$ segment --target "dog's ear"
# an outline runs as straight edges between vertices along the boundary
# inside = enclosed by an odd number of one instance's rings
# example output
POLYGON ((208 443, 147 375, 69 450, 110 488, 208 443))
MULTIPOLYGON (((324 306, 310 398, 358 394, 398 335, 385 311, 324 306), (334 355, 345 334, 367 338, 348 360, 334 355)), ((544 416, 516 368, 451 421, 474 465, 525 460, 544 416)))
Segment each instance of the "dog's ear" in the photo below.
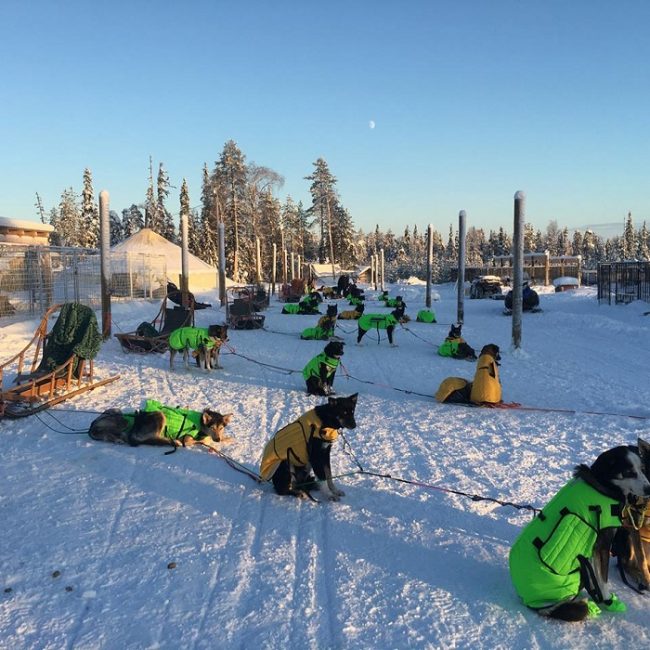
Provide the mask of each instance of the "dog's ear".
POLYGON ((357 403, 358 393, 356 393, 352 395, 348 398, 354 403, 352 404, 356 404, 357 403))
POLYGON ((231 413, 227 414, 224 414, 222 417, 224 425, 225 426, 227 426, 229 424, 233 417, 233 414, 231 413))
POLYGON ((643 470, 646 476, 650 477, 650 444, 644 440, 638 437, 638 445, 639 455, 641 459, 642 463, 643 470))

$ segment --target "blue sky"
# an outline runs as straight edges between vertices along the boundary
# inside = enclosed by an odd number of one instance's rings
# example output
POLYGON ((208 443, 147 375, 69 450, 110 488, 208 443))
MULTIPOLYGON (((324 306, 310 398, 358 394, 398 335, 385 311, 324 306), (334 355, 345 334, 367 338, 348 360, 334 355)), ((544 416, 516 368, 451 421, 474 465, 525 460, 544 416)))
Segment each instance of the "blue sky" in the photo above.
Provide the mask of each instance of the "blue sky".
MULTIPOLYGON (((636 225, 648 218, 650 166, 650 2, 618 0, 477 0, 419 1, 353 0, 123 1, 101 2, 2 0, 0 7, 0 216, 35 220, 35 192, 39 192, 47 208, 57 204, 62 190, 71 185, 80 192, 84 167, 92 169, 96 193, 107 188, 115 211, 144 200, 150 159, 164 164, 176 188, 187 177, 192 205, 198 205, 203 162, 212 167, 227 139, 235 139, 248 160, 274 169, 287 179, 279 194, 309 203, 307 176, 318 156, 325 158, 338 181, 338 190, 358 227, 403 230, 405 224, 433 225, 444 233, 464 208, 470 226, 511 229, 514 191, 526 191, 526 218, 542 230, 552 218, 567 226, 621 222, 630 209, 636 225)), ((168 207, 178 212, 178 190, 173 190, 168 207)))

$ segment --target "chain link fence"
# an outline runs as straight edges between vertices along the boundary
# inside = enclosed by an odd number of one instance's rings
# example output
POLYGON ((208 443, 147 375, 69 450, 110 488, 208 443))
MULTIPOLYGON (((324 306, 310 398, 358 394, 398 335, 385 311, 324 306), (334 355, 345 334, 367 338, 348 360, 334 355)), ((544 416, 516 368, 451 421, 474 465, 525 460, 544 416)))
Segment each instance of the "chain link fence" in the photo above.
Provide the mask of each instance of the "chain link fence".
MULTIPOLYGON (((101 285, 100 258, 98 250, 56 247, 44 247, 0 246, 0 319, 20 315, 39 316, 54 304, 73 301, 96 307, 101 306, 101 285)), ((112 282, 111 291, 114 299, 161 299, 166 293, 167 272, 165 256, 133 253, 111 253, 110 265, 112 282)))

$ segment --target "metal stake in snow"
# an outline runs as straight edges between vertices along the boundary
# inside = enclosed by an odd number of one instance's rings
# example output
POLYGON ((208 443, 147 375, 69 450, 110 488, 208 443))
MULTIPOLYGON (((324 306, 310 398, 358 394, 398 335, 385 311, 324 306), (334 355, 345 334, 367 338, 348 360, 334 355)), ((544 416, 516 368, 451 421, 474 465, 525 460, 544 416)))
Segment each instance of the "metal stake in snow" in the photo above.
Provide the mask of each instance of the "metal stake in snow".
POLYGON ((180 222, 181 228, 181 276, 180 280, 181 298, 181 303, 183 307, 189 307, 189 260, 188 227, 188 214, 182 214, 180 222))
POLYGON ((426 295, 425 304, 427 308, 431 308, 431 292, 432 274, 433 252, 432 225, 429 223, 427 230, 427 267, 426 290, 426 295))
POLYGON ((518 350, 521 346, 522 326, 523 292, 523 240, 525 213, 525 194, 521 191, 516 191, 514 198, 514 219, 513 242, 513 276, 512 299, 512 339, 514 348, 518 350))
POLYGON ((464 210, 459 211, 459 226, 458 235, 459 239, 458 262, 458 275, 457 322, 461 324, 464 323, 464 296, 465 274, 465 260, 466 238, 466 214, 464 210))
POLYGON ((100 258, 102 321, 102 335, 105 341, 111 336, 111 312, 110 289, 110 228, 109 205, 109 192, 103 189, 99 195, 100 221, 100 258))

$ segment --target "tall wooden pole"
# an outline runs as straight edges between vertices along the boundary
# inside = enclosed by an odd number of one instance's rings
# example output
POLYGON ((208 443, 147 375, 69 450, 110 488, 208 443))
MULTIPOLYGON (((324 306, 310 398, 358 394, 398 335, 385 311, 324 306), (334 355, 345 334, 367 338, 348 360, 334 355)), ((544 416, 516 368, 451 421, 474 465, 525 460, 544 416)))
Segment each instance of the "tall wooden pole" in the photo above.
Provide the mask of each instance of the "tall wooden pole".
POLYGON ((458 263, 458 288, 457 311, 457 322, 462 324, 464 321, 464 302, 465 268, 466 244, 466 214, 464 210, 459 211, 459 240, 458 263))
POLYGON ((219 249, 219 289, 220 305, 226 307, 226 317, 228 314, 228 304, 226 290, 226 270, 225 247, 225 227, 223 222, 219 222, 218 227, 219 249))
POLYGON ((277 244, 273 242, 272 247, 272 266, 271 289, 271 294, 275 295, 276 278, 277 262, 277 244))
POLYGON ((384 248, 380 248, 380 287, 381 291, 384 291, 384 248))
POLYGON ((426 290, 425 304, 427 308, 431 308, 431 295, 432 273, 433 251, 432 226, 430 223, 427 229, 427 267, 426 290))
POLYGON ((105 340, 111 336, 111 310, 110 287, 110 227, 109 204, 109 192, 105 190, 101 190, 99 197, 100 219, 100 261, 101 283, 102 325, 102 335, 105 340))
POLYGON ((525 216, 525 194, 521 191, 516 191, 514 199, 514 221, 513 244, 513 268, 512 309, 512 339, 514 348, 518 350, 521 346, 522 332, 523 290, 523 261, 524 255, 523 246, 523 239, 525 216))
POLYGON ((261 264, 261 242, 259 237, 256 237, 256 283, 260 285, 262 281, 261 264))

